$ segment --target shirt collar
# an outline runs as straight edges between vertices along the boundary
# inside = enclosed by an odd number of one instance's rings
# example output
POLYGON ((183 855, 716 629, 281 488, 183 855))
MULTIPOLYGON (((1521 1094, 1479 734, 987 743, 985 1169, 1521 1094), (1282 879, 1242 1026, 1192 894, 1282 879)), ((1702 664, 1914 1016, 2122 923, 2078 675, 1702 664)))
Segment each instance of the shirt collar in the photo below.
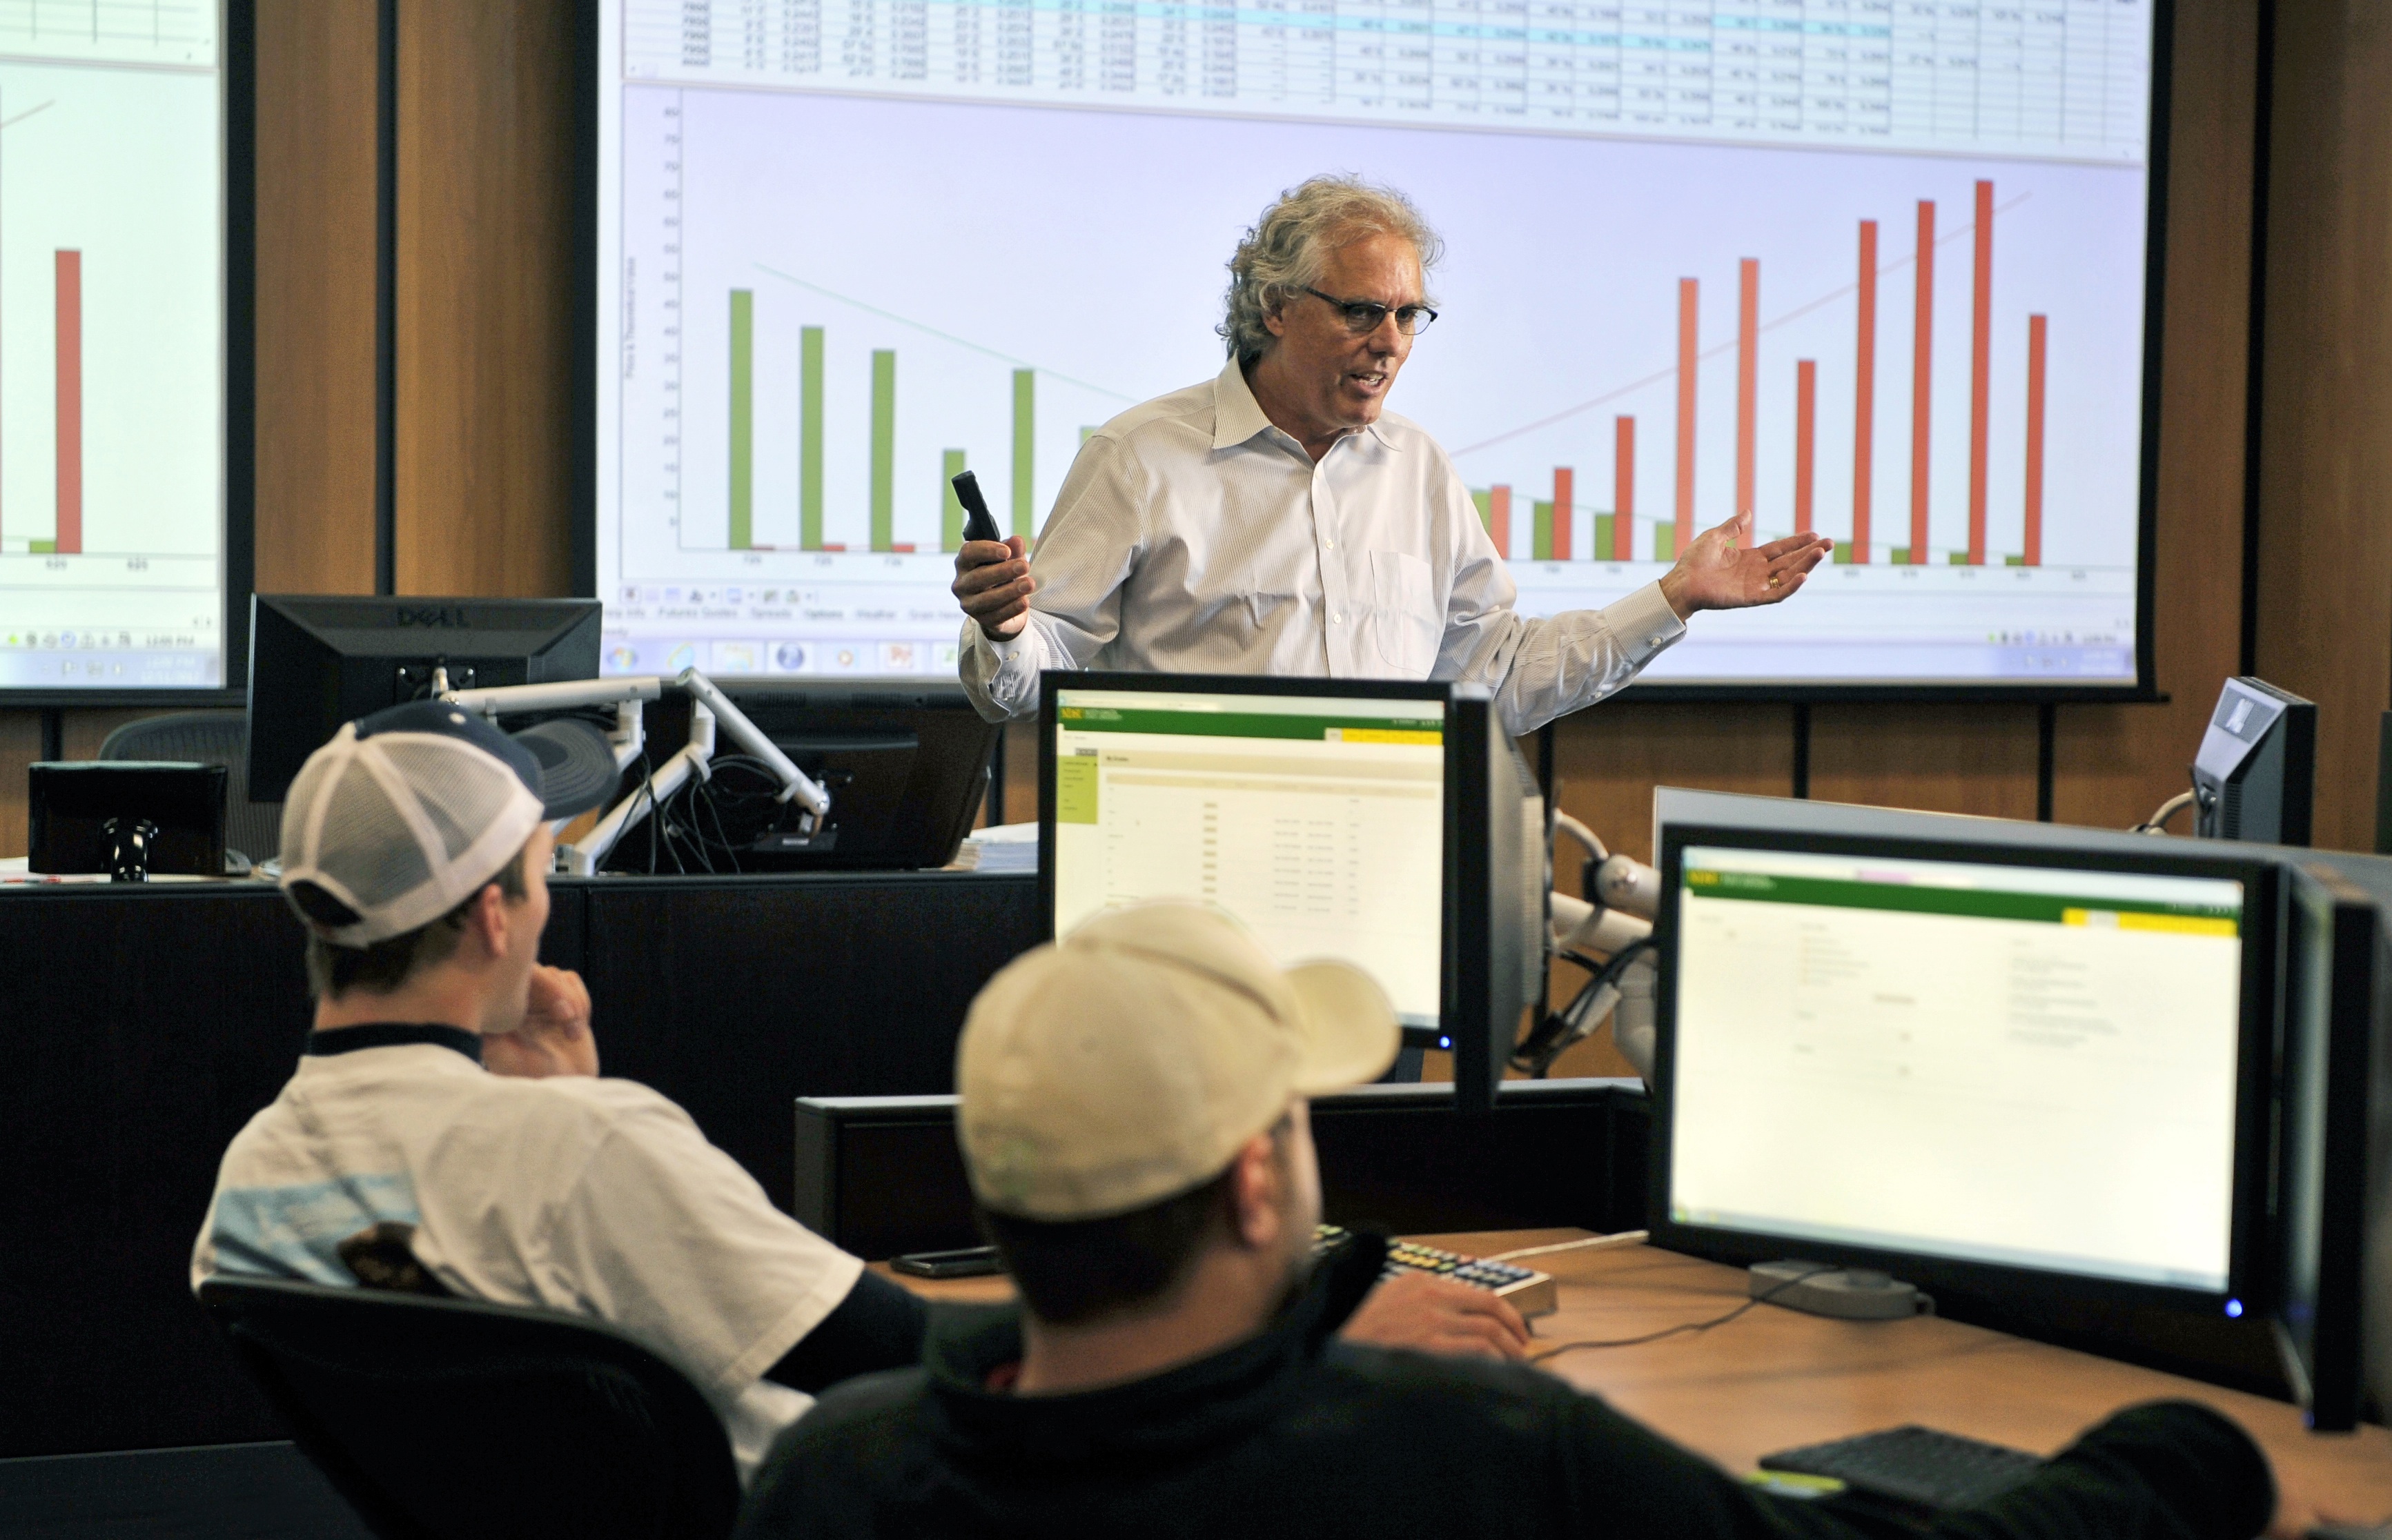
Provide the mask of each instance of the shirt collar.
MULTIPOLYGON (((1274 426, 1255 399, 1238 359, 1232 356, 1216 380, 1216 408, 1213 449, 1219 450, 1242 445, 1274 426)), ((1400 447, 1384 430, 1384 418, 1367 426, 1361 431, 1390 451, 1400 447)))

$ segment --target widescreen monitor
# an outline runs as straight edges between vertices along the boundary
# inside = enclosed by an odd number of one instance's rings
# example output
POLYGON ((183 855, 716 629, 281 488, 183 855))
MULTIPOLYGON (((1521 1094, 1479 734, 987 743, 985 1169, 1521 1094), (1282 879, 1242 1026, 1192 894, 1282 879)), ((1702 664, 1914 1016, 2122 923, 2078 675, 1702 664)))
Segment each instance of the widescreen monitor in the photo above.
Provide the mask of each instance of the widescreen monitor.
POLYGON ((1540 964, 1541 862, 1529 858, 1543 831, 1540 809, 1482 689, 1429 683, 1048 673, 1043 682, 1040 886, 1056 936, 1106 909, 1151 899, 1186 899, 1216 904, 1241 918, 1282 964, 1333 957, 1360 966, 1384 987, 1411 1043, 1453 1048, 1464 1096, 1488 1098, 1540 964))
POLYGON ((1792 1257, 1887 1268, 1916 1283, 1997 1284, 2020 1297, 2062 1293, 2242 1313, 2266 1294, 2277 874, 2268 862, 1683 825, 1663 829, 1656 1146, 1657 1238, 1678 1248, 1742 1262, 1792 1257))
POLYGON ((960 625, 948 588, 963 520, 947 479, 972 468, 1009 533, 1036 537, 1086 438, 1137 404, 1217 373, 1224 263, 1268 202, 1310 174, 1351 170, 1409 193, 1448 242, 1430 287, 1443 316, 1421 339, 1390 401, 1441 442, 1531 615, 1607 603, 1657 578, 1696 533, 1749 508, 1762 539, 1810 528, 1835 537, 1839 555, 1793 602, 1702 626, 1647 669, 1646 685, 1710 691, 1872 688, 2115 695, 2150 688, 2147 609, 2164 114, 2158 0, 1981 9, 1959 22, 1918 6, 1812 5, 1792 23, 1733 1, 1506 10, 1457 1, 1214 9, 1170 4, 1083 8, 949 0, 858 9, 594 0, 587 250, 591 589, 606 602, 610 671, 668 671, 681 656, 722 673, 953 673, 960 625))
POLYGON ((252 163, 249 55, 251 0, 174 0, 132 4, 0 6, 0 703, 219 702, 237 685, 250 577, 248 485, 252 163))
POLYGON ((250 800, 279 802, 308 757, 348 721, 434 692, 438 672, 445 669, 449 687, 459 690, 593 679, 598 675, 599 606, 587 600, 511 600, 477 598, 258 595, 253 604, 247 731, 250 800))

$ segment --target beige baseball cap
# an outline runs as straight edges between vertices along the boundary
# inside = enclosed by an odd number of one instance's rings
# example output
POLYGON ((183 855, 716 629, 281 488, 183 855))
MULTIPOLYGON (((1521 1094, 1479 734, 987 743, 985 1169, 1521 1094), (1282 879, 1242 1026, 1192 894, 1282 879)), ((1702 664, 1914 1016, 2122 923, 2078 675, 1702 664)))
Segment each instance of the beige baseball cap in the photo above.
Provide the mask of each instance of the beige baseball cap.
POLYGON ((1095 1220, 1137 1210, 1218 1177, 1241 1145, 1281 1118, 1291 1099, 1374 1080, 1394 1062, 1401 1036, 1390 1002, 1372 977, 1346 963, 1321 961, 1281 969, 1238 921, 1218 909, 1188 902, 1150 902, 1106 912, 1003 968, 974 1000, 958 1046, 959 1136, 975 1195, 990 1210, 1048 1223, 1095 1220))

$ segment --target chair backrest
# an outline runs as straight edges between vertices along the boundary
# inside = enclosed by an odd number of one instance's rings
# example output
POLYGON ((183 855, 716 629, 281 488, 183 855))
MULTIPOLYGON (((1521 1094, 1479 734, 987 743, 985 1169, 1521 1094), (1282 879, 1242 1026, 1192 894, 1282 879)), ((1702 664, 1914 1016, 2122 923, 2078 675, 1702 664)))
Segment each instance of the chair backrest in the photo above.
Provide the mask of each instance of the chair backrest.
POLYGON ((552 1534, 580 1540, 719 1540, 730 1532, 741 1495, 728 1441, 718 1416, 683 1375, 623 1333, 593 1320, 541 1311, 370 1289, 220 1275, 202 1282, 198 1296, 292 1429, 295 1440, 382 1540, 479 1540, 552 1534))
POLYGON ((247 794, 247 711, 229 709, 174 713, 142 718, 118 727, 104 741, 98 756, 100 760, 163 760, 224 765, 227 769, 227 845, 256 862, 272 858, 279 852, 281 804, 251 802, 247 794))

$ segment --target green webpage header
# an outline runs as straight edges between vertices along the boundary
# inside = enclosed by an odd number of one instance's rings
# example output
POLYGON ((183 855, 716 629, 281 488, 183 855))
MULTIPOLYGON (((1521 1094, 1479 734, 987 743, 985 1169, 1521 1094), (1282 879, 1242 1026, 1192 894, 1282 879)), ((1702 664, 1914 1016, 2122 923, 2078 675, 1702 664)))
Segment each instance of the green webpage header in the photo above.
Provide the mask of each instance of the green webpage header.
POLYGON ((1191 711, 1065 705, 1056 710, 1060 732, 1102 732, 1288 740, 1322 742, 1334 731, 1342 742, 1362 744, 1442 744, 1442 715, 1414 718, 1221 711, 1191 711))
POLYGON ((2115 924, 2119 928, 2223 936, 2239 935, 2240 907, 2112 897, 2095 897, 1796 876, 1689 867, 1684 873, 1684 888, 1690 897, 1864 910, 1918 912, 2084 926, 2115 924))

